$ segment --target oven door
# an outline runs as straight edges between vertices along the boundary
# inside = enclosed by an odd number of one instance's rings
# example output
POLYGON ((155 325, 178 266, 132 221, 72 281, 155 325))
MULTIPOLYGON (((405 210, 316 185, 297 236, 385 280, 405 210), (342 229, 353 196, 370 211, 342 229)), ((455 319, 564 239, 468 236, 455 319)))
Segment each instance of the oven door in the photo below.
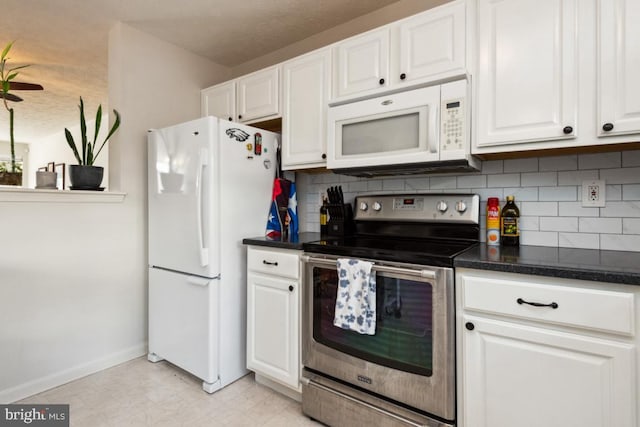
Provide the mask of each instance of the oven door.
POLYGON ((304 254, 305 285, 303 293, 303 308, 302 357, 304 366, 316 372, 351 384, 359 388, 447 420, 455 419, 455 379, 453 269, 374 261, 373 271, 376 276, 376 330, 374 335, 363 335, 333 325, 338 282, 336 257, 311 254, 304 254))

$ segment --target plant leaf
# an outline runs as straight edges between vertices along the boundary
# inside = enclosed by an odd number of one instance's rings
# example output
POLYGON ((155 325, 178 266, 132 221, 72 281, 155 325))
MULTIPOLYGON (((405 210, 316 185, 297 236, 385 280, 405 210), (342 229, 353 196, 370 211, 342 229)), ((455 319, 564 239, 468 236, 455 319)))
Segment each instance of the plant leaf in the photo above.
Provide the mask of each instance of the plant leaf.
POLYGON ((88 144, 87 147, 87 154, 86 165, 90 166, 93 165, 94 161, 93 151, 92 148, 92 144, 88 144))
POLYGON ((82 161, 81 165, 86 165, 87 142, 86 127, 86 123, 84 111, 84 105, 82 97, 80 97, 80 123, 81 127, 82 149, 82 161))
POLYGON ((72 150, 74 155, 76 159, 81 166, 82 163, 81 159, 80 157, 76 146, 72 135, 69 130, 65 127, 65 136, 68 144, 72 150))
MULTIPOLYGON (((9 73, 14 72, 17 70, 25 68, 30 66, 30 64, 26 64, 26 65, 19 66, 12 68, 8 70, 9 73)), ((17 76, 17 73, 16 74, 17 76)))
POLYGON ((104 140, 103 141, 95 156, 96 159, 97 157, 109 139, 115 132, 119 127, 121 122, 121 118, 119 113, 118 111, 114 109, 113 111, 115 115, 116 118, 113 125, 111 129, 104 140))
POLYGON ((99 106, 96 113, 95 126, 95 132, 93 142, 94 148, 95 150, 95 145, 97 142, 98 135, 101 124, 102 116, 102 109, 100 104, 99 106))
POLYGON ((1 59, 5 59, 6 56, 10 50, 13 44, 13 42, 11 42, 7 44, 3 50, 1 55, 0 58, 1 59))

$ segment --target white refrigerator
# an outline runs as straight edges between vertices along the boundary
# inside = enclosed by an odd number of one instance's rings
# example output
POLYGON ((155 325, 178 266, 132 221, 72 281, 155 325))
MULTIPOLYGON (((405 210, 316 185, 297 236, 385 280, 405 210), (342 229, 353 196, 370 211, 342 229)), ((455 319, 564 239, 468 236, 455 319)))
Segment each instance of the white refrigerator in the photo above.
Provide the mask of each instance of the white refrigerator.
POLYGON ((149 346, 148 359, 153 362, 166 360, 203 380, 203 390, 212 393, 247 374, 246 365, 246 251, 242 243, 244 237, 263 235, 271 200, 272 185, 276 167, 277 134, 212 117, 206 117, 169 127, 148 131, 149 302, 149 346))

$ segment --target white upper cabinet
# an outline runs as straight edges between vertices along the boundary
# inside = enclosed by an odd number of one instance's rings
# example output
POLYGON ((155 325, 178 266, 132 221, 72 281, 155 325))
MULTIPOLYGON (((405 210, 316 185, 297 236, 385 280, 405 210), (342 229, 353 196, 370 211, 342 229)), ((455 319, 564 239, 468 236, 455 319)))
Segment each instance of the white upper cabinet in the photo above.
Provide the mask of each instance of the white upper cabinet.
POLYGON ((640 24, 640 2, 636 0, 599 0, 598 41, 598 135, 602 136, 635 133, 640 132, 640 24))
POLYGON ((213 116, 237 122, 248 123, 276 118, 281 115, 280 98, 280 65, 258 71, 224 83, 201 90, 201 116, 213 116))
POLYGON ((415 16, 402 21, 398 24, 399 42, 395 46, 399 55, 399 61, 392 61, 392 84, 414 84, 422 81, 435 80, 439 78, 445 78, 453 74, 462 74, 466 73, 465 24, 465 16, 466 6, 464 2, 456 2, 415 16))
POLYGON ((231 81, 202 90, 201 95, 201 108, 202 116, 213 116, 233 121, 236 113, 236 85, 234 81, 231 81))
POLYGON ((344 97, 355 94, 369 92, 381 88, 389 87, 389 49, 390 31, 387 26, 381 29, 373 31, 342 41, 335 46, 335 75, 336 79, 335 90, 335 97, 344 97))
POLYGON ((280 89, 279 85, 280 75, 280 66, 275 66, 241 77, 237 79, 238 120, 244 122, 260 119, 272 118, 280 114, 280 89))
POLYGON ((640 81, 637 77, 640 64, 640 2, 635 0, 478 0, 476 23, 477 36, 475 85, 473 154, 484 154, 636 142, 640 133, 640 81))
POLYGON ((326 127, 327 105, 330 94, 331 70, 331 53, 329 47, 302 56, 289 61, 283 64, 283 107, 282 130, 282 169, 298 169, 324 166, 326 162, 326 127))
POLYGON ((466 74, 466 21, 467 5, 465 1, 458 0, 334 44, 334 80, 333 101, 338 101, 377 94, 386 90, 398 89, 404 86, 418 85, 448 79, 466 74))
POLYGON ((478 148, 532 141, 573 138, 576 134, 578 93, 577 56, 577 0, 479 0, 477 19, 477 49, 478 59, 476 80, 477 94, 475 113, 477 126, 476 143, 478 148))

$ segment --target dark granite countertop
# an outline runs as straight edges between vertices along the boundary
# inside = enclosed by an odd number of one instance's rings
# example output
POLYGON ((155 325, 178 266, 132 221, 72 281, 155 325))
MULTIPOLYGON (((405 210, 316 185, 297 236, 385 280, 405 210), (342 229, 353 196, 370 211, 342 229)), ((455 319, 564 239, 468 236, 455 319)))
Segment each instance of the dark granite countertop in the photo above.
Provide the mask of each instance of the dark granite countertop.
POLYGON ((637 285, 640 285, 640 252, 630 252, 564 248, 532 246, 508 247, 496 247, 480 244, 461 254, 454 259, 454 267, 461 268, 468 268, 574 279, 637 285))
POLYGON ((251 238, 247 238, 243 239, 243 244, 285 249, 302 250, 302 245, 305 243, 321 240, 320 233, 318 232, 302 232, 295 235, 288 236, 281 239, 275 239, 264 236, 251 238))

